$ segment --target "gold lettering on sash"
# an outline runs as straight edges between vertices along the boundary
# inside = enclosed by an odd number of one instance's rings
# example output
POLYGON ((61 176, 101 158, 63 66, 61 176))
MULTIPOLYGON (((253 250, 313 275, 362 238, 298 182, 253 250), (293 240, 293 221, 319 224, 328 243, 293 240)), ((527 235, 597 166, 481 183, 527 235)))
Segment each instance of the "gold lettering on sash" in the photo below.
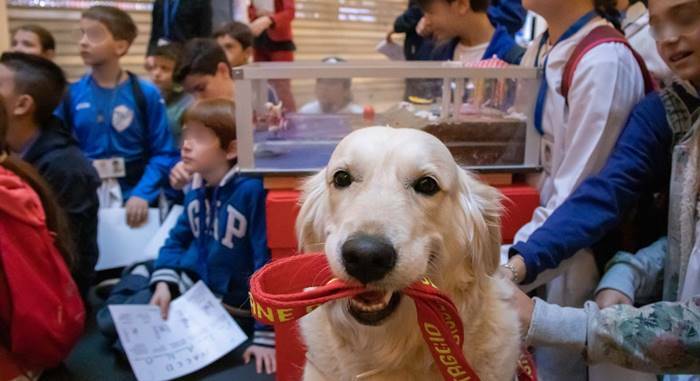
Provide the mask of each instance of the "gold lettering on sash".
POLYGON ((287 308, 285 309, 278 309, 277 311, 278 321, 281 323, 289 321, 294 320, 293 313, 293 309, 287 308))

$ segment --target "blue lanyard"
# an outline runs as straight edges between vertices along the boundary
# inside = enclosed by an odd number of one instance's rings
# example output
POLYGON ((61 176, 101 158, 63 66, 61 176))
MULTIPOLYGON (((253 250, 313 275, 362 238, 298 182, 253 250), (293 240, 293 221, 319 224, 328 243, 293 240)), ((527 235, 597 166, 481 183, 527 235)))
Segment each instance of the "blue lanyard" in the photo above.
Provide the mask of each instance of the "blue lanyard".
POLYGON ((217 214, 217 205, 220 186, 216 186, 213 191, 211 202, 209 204, 209 208, 207 211, 207 206, 206 187, 203 188, 198 197, 200 203, 199 222, 199 236, 197 240, 198 252, 198 261, 197 265, 200 278, 206 283, 208 282, 208 259, 207 236, 214 237, 214 225, 218 223, 217 214), (207 220, 207 214, 209 214, 209 218, 207 220))
MULTIPOLYGON (((548 55, 544 63, 543 76, 538 93, 536 103, 534 115, 534 123, 535 127, 540 134, 544 134, 543 124, 544 108, 548 89, 547 78, 547 66, 549 55, 548 55)), ((552 49, 559 43, 571 37, 578 32, 595 17, 598 15, 595 11, 591 11, 579 19, 571 26, 564 33, 553 46, 552 49)), ((547 29, 543 35, 540 42, 535 63, 538 67, 541 50, 549 38, 549 32, 547 29)))
POLYGON ((180 0, 174 0, 173 6, 170 10, 170 0, 163 0, 163 17, 164 23, 163 27, 164 31, 164 37, 167 39, 171 39, 170 30, 170 26, 175 19, 176 14, 178 9, 180 0))

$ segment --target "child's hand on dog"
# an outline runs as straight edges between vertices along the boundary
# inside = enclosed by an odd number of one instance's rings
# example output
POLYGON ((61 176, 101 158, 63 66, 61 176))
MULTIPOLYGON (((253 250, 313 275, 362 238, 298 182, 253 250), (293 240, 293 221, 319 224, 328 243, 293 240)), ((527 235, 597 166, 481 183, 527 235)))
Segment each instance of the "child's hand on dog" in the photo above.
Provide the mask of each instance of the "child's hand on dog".
POLYGON ((512 306, 517 310, 520 323, 521 327, 521 332, 524 338, 526 336, 530 326, 533 312, 534 310, 534 300, 514 285, 513 295, 511 301, 512 306))
POLYGON ((262 373, 264 365, 265 374, 272 374, 276 372, 276 366, 275 349, 256 345, 252 345, 247 348, 243 355, 244 364, 249 364, 251 357, 255 357, 256 365, 256 370, 258 374, 262 373))
POLYGON ((161 311, 161 316, 163 320, 167 320, 169 305, 172 299, 172 296, 168 284, 164 282, 160 282, 156 284, 156 289, 153 295, 149 304, 158 306, 161 311))
POLYGON ((601 310, 602 309, 615 305, 625 304, 628 305, 633 305, 633 301, 625 294, 619 291, 614 289, 606 288, 597 293, 595 300, 601 310))

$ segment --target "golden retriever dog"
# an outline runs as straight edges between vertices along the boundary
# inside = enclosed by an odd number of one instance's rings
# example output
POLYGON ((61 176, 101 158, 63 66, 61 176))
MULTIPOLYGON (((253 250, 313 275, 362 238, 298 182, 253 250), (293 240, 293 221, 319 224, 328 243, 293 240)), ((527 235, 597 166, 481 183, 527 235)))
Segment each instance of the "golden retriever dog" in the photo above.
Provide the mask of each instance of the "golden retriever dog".
POLYGON ((308 348, 304 381, 343 381, 366 380, 418 381, 443 380, 418 327, 415 305, 411 299, 401 294, 401 290, 427 276, 455 303, 465 328, 464 355, 483 381, 513 379, 520 350, 520 335, 516 312, 509 308, 510 286, 496 274, 499 263, 500 228, 500 195, 495 189, 476 180, 457 165, 445 145, 433 136, 419 130, 371 127, 355 131, 342 140, 334 151, 327 167, 305 182, 301 209, 296 225, 300 248, 305 251, 324 250, 334 275, 339 278, 364 284, 370 291, 353 298, 327 303, 303 318, 300 324, 303 338, 308 348))

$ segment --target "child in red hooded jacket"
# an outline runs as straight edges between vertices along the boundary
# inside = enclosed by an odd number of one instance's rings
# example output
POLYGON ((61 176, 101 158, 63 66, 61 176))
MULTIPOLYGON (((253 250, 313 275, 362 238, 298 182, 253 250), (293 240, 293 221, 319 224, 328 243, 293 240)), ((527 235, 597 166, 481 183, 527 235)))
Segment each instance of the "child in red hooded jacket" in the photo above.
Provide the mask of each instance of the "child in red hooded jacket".
POLYGON ((0 107, 0 380, 11 380, 17 378, 37 379, 43 369, 55 367, 67 356, 83 331, 85 313, 80 294, 71 276, 69 269, 74 253, 65 215, 56 202, 47 185, 29 165, 14 157, 8 156, 5 141, 7 122, 4 107, 0 107))

